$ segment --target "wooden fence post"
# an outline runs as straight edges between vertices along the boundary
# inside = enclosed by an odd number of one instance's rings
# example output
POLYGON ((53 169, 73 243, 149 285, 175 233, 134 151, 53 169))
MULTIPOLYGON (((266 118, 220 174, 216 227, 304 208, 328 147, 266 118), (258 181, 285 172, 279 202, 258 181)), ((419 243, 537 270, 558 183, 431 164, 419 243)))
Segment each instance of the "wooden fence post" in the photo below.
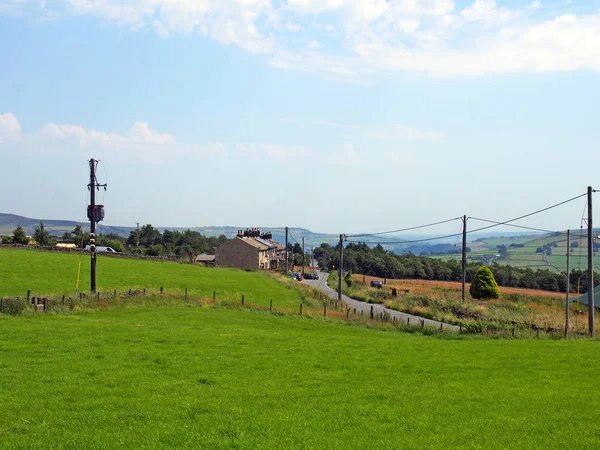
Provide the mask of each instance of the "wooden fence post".
POLYGON ((327 316, 327 306, 326 302, 324 302, 323 307, 324 316, 327 316))
POLYGON ((410 317, 407 317, 407 325, 411 324, 410 323, 410 317))
POLYGON ((300 305, 300 310, 299 315, 302 315, 302 306, 303 306, 301 302, 300 305))
POLYGON ((374 309, 373 305, 371 305, 370 310, 370 318, 371 320, 374 319, 374 309))
POLYGON ((243 306, 245 303, 245 296, 246 295, 242 294, 241 303, 243 306))
POLYGON ((160 293, 162 296, 163 292, 163 288, 161 285, 160 289, 160 293))
POLYGON ((146 288, 143 288, 143 295, 146 295, 146 288))
POLYGON ((270 305, 269 309, 271 312, 272 309, 273 301, 274 300, 270 299, 270 305))
POLYGON ((63 306, 65 303, 65 296, 63 293, 62 298, 62 302, 61 302, 63 306))
POLYGON ((185 291, 185 300, 187 303, 188 297, 188 289, 186 286, 185 291))
POLYGON ((114 290, 114 297, 115 299, 117 295, 117 291, 115 290, 114 290))
POLYGON ((350 308, 347 308, 346 315, 346 319, 349 320, 349 318, 350 308))
POLYGON ((97 301, 101 300, 100 299, 100 293, 98 290, 97 295, 97 301))
POLYGON ((132 293, 131 288, 129 288, 128 293, 129 297, 131 297, 132 293))

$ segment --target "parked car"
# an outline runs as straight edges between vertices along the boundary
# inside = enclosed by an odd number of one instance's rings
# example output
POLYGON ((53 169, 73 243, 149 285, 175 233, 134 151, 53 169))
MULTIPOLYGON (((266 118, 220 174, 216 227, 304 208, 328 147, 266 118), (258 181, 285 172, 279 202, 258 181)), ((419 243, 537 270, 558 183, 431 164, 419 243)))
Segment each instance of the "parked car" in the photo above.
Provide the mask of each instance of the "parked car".
MULTIPOLYGON (((117 251, 110 247, 102 246, 96 246, 96 250, 95 250, 97 253, 102 252, 113 253, 117 253, 117 251)), ((85 249, 86 251, 90 251, 90 246, 88 245, 86 245, 85 249)))
POLYGON ((383 288, 383 284, 381 280, 373 280, 370 282, 370 286, 374 288, 381 289, 383 288))
POLYGON ((316 280, 320 279, 319 278, 319 275, 316 273, 313 274, 313 279, 316 280))
POLYGON ((314 278, 312 273, 305 273, 304 275, 304 279, 309 280, 315 279, 314 278))

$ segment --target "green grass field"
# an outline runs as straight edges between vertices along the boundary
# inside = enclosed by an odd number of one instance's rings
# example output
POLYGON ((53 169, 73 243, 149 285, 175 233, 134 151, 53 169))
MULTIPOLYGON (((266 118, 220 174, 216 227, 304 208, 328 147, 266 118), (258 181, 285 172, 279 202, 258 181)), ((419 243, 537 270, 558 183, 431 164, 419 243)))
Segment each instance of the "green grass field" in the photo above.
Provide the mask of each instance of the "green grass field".
POLYGON ((318 319, 236 309, 174 306, 146 308, 119 308, 84 312, 72 315, 37 314, 15 318, 0 315, 0 397, 0 448, 327 448, 546 448, 597 448, 600 444, 600 424, 595 420, 600 404, 596 391, 600 354, 597 341, 450 339, 376 330, 318 319))
MULTIPOLYGON (((190 295, 211 297, 215 289, 219 299, 239 300, 243 293, 249 303, 267 305, 272 298, 277 305, 299 305, 301 298, 299 292, 278 282, 267 274, 255 272, 247 272, 231 269, 220 269, 170 262, 124 259, 99 255, 97 265, 97 290, 102 291, 123 290, 141 288, 158 290, 161 286, 168 292, 189 290, 190 295)), ((0 296, 25 296, 29 289, 33 295, 47 295, 69 293, 74 293, 77 278, 78 264, 81 261, 81 277, 79 285, 79 291, 89 291, 90 258, 88 254, 69 254, 57 252, 44 252, 32 250, 0 249, 0 296)))

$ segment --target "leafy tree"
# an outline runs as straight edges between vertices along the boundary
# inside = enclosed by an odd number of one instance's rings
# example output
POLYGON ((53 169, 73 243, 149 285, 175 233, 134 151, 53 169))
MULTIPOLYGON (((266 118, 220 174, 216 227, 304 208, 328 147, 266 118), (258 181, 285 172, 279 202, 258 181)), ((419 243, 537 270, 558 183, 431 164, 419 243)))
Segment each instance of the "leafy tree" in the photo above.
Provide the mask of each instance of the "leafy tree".
POLYGON ((499 253, 502 258, 506 258, 508 253, 507 247, 504 245, 498 245, 497 248, 499 253))
POLYGON ((66 231, 68 232, 63 233, 62 240, 65 241, 71 241, 73 236, 72 232, 66 231))
POLYGON ((10 236, 3 236, 2 239, 2 244, 11 244, 12 242, 12 237, 10 236))
POLYGON ((13 238, 12 236, 13 243, 18 244, 24 245, 28 244, 29 240, 26 235, 24 230, 22 226, 17 226, 17 227, 13 232, 13 238))
POLYGON ((75 237, 80 237, 82 236, 84 232, 82 226, 80 225, 76 225, 72 233, 75 237))
POLYGON ((46 246, 49 245, 50 241, 50 235, 45 229, 43 222, 39 222, 41 223, 35 228, 34 237, 34 238, 38 245, 42 246, 46 246))
POLYGON ((499 297, 500 293, 498 285, 492 272, 488 266, 481 266, 478 270, 470 286, 470 293, 473 298, 478 299, 495 299, 499 297))

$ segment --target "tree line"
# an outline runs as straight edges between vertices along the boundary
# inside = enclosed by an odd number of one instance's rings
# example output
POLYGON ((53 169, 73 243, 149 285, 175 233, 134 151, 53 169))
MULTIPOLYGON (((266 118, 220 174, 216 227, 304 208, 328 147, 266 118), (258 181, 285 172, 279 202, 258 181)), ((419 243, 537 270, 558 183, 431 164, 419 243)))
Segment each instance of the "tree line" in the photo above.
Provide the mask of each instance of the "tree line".
MULTIPOLYGON (((383 278, 436 280, 441 281, 462 281, 462 268, 461 261, 455 260, 444 260, 411 254, 397 254, 385 250, 380 244, 372 248, 363 243, 349 243, 344 247, 343 258, 343 267, 345 271, 383 278)), ((492 263, 489 267, 499 285, 503 286, 536 289, 558 292, 566 292, 566 272, 559 273, 544 269, 520 268, 502 264, 492 263)), ((314 255, 320 266, 333 270, 339 268, 339 243, 335 246, 324 243, 314 249, 314 255)), ((587 271, 572 270, 570 274, 570 291, 576 293, 578 281, 580 293, 587 292, 588 286, 588 280, 587 271)), ((478 270, 483 264, 479 262, 468 262, 466 270, 466 281, 470 283, 474 278, 478 270)), ((594 276, 595 286, 600 285, 600 279, 599 274, 595 272, 594 276)))
MULTIPOLYGON (((214 254, 214 248, 230 240, 224 235, 213 237, 205 236, 198 232, 192 230, 178 231, 166 230, 162 233, 150 224, 146 224, 140 228, 131 231, 127 238, 114 233, 98 234, 96 238, 96 245, 110 247, 117 251, 150 256, 175 256, 192 257, 199 254, 214 254)), ((78 248, 84 248, 90 244, 90 235, 78 224, 73 230, 65 232, 60 239, 52 238, 41 221, 34 231, 33 240, 40 246, 54 245, 59 242, 75 244, 78 248)), ((27 245, 30 240, 22 227, 18 226, 10 236, 5 236, 1 239, 3 244, 16 244, 27 245)))

